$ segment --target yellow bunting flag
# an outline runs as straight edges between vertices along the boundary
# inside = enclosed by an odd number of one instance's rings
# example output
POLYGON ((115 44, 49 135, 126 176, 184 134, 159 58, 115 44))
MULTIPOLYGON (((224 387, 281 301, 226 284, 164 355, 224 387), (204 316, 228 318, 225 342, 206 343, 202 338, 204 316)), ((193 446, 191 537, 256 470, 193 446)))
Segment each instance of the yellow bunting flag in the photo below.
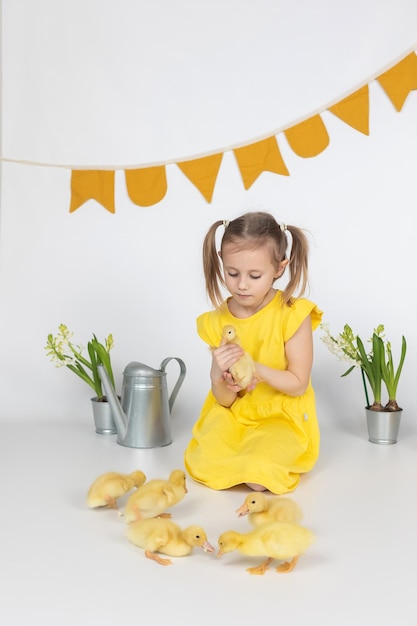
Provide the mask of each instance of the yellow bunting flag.
POLYGON ((393 104, 397 111, 401 111, 407 97, 410 91, 417 89, 417 55, 413 52, 389 70, 376 78, 393 104))
POLYGON ((320 115, 316 115, 286 130, 285 135, 289 144, 294 152, 299 156, 307 158, 315 156, 322 152, 329 144, 329 136, 320 115))
POLYGON ((150 206, 159 202, 163 199, 167 191, 167 184, 165 166, 155 166, 157 167, 144 168, 129 170, 125 170, 125 177, 127 190, 129 197, 134 204, 141 206, 150 206))
POLYGON ((110 213, 115 213, 114 190, 114 171, 100 170, 73 170, 71 177, 71 195, 70 212, 74 212, 83 204, 90 199, 94 199, 105 207, 110 213))
MULTIPOLYGON (((166 165, 175 163, 182 172, 200 192, 207 202, 211 203, 224 152, 229 149, 233 151, 245 190, 249 189, 264 171, 289 176, 289 172, 281 154, 276 136, 271 136, 265 139, 235 148, 215 148, 216 152, 208 156, 175 162, 171 160, 158 166, 139 167, 124 170, 128 196, 134 204, 142 206, 154 205, 162 200, 167 192, 166 165)), ((91 199, 95 200, 111 213, 115 213, 115 200, 114 196, 115 174, 113 170, 84 170, 71 171, 71 195, 70 212, 74 212, 83 204, 91 199)), ((301 157, 315 157, 326 149, 330 141, 328 132, 320 114, 316 113, 303 121, 282 131, 289 145, 295 154, 301 157)), ((417 54, 412 52, 376 78, 397 111, 401 111, 410 91, 417 90, 417 54)), ((365 135, 369 135, 369 83, 326 109, 345 123, 365 135)), ((114 168, 121 169, 119 165, 114 168)))
POLYGON ((214 189, 222 159, 223 153, 213 155, 184 162, 178 162, 177 165, 185 175, 201 193, 206 200, 210 203, 213 195, 214 189))
POLYGON ((368 85, 366 85, 328 109, 332 113, 338 117, 343 121, 355 129, 364 134, 369 135, 369 90, 368 85))
POLYGON ((241 175, 246 190, 249 189, 262 172, 267 171, 278 174, 289 175, 289 172, 283 160, 275 136, 270 138, 257 142, 241 148, 234 149, 234 153, 241 175))

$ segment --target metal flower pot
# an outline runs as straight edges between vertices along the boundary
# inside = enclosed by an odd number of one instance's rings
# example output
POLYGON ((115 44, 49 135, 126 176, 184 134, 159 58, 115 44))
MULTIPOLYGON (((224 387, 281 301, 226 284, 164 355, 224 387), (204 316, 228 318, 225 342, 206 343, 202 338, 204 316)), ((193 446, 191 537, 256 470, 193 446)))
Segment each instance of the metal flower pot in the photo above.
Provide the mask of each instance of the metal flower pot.
POLYGON ((402 413, 402 409, 395 411, 375 411, 365 407, 368 431, 369 441, 378 444, 392 444, 397 443, 402 413))
POLYGON ((112 410, 110 404, 107 400, 103 401, 99 401, 97 397, 93 397, 91 400, 92 404, 94 421, 96 433, 101 434, 117 434, 117 430, 116 425, 113 418, 112 410))

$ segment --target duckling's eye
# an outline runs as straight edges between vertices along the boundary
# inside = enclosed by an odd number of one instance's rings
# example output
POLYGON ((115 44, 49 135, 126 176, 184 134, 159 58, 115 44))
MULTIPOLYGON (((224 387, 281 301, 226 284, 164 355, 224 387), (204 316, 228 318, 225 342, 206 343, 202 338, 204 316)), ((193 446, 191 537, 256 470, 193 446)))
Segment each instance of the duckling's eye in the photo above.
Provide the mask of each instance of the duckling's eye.
POLYGON ((252 500, 251 503, 252 504, 256 504, 256 500, 252 500))
POLYGON ((196 539, 200 539, 200 535, 196 535, 195 537, 196 539))

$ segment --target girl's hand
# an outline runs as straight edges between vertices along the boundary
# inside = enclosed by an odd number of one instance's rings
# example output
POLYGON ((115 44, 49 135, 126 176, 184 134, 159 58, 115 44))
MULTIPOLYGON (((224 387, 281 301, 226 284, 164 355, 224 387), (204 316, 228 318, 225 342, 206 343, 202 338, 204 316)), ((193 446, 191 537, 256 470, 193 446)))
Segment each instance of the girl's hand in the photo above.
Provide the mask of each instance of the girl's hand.
POLYGON ((260 379, 258 376, 255 376, 246 388, 244 388, 235 383, 233 377, 229 372, 225 372, 223 376, 224 379, 228 388, 229 389, 237 393, 238 393, 244 389, 249 392, 254 390, 258 383, 262 381, 260 379))
MULTIPOLYGON (((212 360, 211 377, 213 381, 217 381, 224 380, 228 382, 233 380, 228 371, 231 366, 238 361, 238 359, 242 356, 244 352, 242 348, 235 344, 226 344, 214 349, 212 352, 212 360), (230 379, 224 377, 228 375, 230 379)), ((240 391, 240 386, 236 386, 240 391)))
POLYGON ((227 371, 223 373, 223 378, 226 384, 227 388, 236 393, 238 393, 243 390, 241 389, 243 388, 236 384, 230 372, 227 371))

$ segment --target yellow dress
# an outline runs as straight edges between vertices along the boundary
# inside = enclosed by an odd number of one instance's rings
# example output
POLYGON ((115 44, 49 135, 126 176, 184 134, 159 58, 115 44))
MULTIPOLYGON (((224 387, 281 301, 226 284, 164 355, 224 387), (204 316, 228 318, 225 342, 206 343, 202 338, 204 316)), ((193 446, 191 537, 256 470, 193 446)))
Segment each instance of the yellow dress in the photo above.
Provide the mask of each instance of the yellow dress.
MULTIPOLYGON (((295 489, 300 479, 300 474, 310 471, 315 464, 319 453, 320 434, 316 412, 314 391, 310 381, 305 393, 297 398, 287 395, 262 382, 252 391, 244 393, 236 399, 230 408, 219 405, 210 390, 203 405, 200 416, 193 428, 191 440, 186 449, 184 457, 185 467, 193 479, 217 490, 224 489, 247 482, 261 484, 275 494, 281 494, 295 489)), ((233 324, 244 350, 250 353, 255 361, 277 369, 285 369, 287 365, 284 347, 307 316, 311 316, 312 330, 317 329, 323 314, 315 304, 303 298, 294 299, 292 306, 282 305, 281 291, 277 291, 271 302, 249 318, 239 319, 233 316, 225 305, 218 310, 205 313, 197 318, 197 330, 200 337, 210 346, 219 346, 221 339, 223 325, 233 324)))

